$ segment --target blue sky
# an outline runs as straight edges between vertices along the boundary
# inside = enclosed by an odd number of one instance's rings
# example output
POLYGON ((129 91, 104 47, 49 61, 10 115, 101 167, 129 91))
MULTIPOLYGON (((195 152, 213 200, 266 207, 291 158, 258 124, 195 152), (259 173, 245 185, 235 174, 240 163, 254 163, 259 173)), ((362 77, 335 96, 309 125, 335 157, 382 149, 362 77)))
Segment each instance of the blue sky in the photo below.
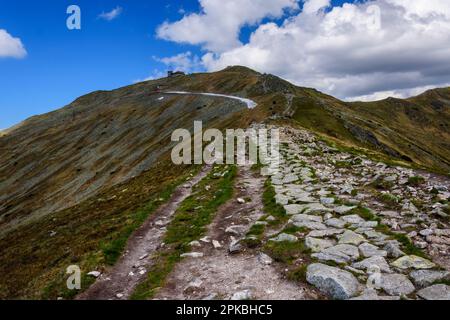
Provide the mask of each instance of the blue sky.
MULTIPOLYGON (((220 51, 215 51, 190 39, 157 38, 156 34, 159 26, 167 20, 169 29, 173 27, 173 23, 192 13, 201 13, 201 5, 198 0, 127 0, 64 0, 14 1, 0 0, 0 30, 4 30, 14 38, 19 38, 28 54, 22 58, 2 57, 0 52, 0 129, 9 127, 30 116, 47 112, 65 106, 79 96, 97 90, 109 90, 165 72, 168 67, 153 57, 170 57, 188 52, 201 62, 192 66, 191 70, 213 70, 225 65, 230 57, 234 57, 232 61, 279 75, 298 84, 313 86, 342 98, 380 92, 397 93, 389 89, 411 89, 446 83, 445 79, 421 81, 403 76, 390 84, 383 80, 376 81, 376 71, 349 70, 358 67, 358 63, 349 63, 344 56, 331 67, 318 72, 315 78, 307 79, 305 70, 300 69, 293 75, 284 69, 295 70, 287 59, 284 67, 270 65, 267 61, 259 63, 255 57, 245 55, 249 46, 271 50, 254 40, 250 41, 250 35, 263 25, 274 20, 279 27, 288 20, 296 17, 302 21, 310 21, 300 14, 301 10, 293 10, 275 20, 265 17, 256 26, 239 28, 240 48, 230 48, 220 51), (68 30, 66 26, 66 8, 72 4, 78 5, 82 12, 82 30, 68 30), (338 90, 341 79, 365 75, 367 72, 367 88, 358 87, 354 92, 348 92, 343 89, 338 90), (99 14, 109 12, 119 6, 122 10, 121 14, 111 21, 99 18, 99 14), (202 60, 210 53, 214 56, 213 61, 202 60), (344 66, 349 69, 336 72, 336 66, 344 66), (401 80, 414 82, 405 86, 401 80), (325 77, 329 82, 315 81, 325 77)), ((321 19, 311 22, 311 28, 317 28, 317 33, 311 33, 308 41, 318 36, 325 23, 336 16, 347 16, 349 12, 366 12, 362 1, 357 2, 353 7, 336 15, 334 11, 345 3, 351 3, 355 1, 305 0, 314 3, 328 3, 320 13, 321 19)), ((387 2, 402 2, 402 0, 371 0, 380 5, 382 9, 392 15, 393 9, 387 2)), ((386 61, 377 67, 389 73, 396 61, 386 61)), ((338 56, 332 49, 326 48, 334 60, 338 56)), ((320 61, 320 66, 329 66, 326 57, 320 61)), ((392 39, 385 39, 386 45, 392 48, 392 39)), ((369 56, 374 61, 385 61, 375 56, 369 56)), ((296 27, 308 29, 301 21, 296 27)), ((275 3, 295 0, 270 0, 275 3)), ((282 28, 274 28, 274 37, 282 28)), ((385 23, 382 28, 391 28, 390 24, 385 23)), ((425 13, 422 8, 410 8, 425 13)), ((450 42, 441 37, 438 42, 450 42)), ((351 17, 346 26, 356 19, 351 17)), ((305 51, 299 51, 299 55, 305 56, 305 51)), ((404 30, 411 29, 411 25, 406 25, 404 30)), ((380 51, 380 58, 387 55, 380 51)), ((429 51, 431 45, 424 43, 429 51)), ((409 75, 418 70, 411 69, 409 75)), ((300 9, 303 0, 299 0, 300 9)), ((224 19, 228 16, 224 10, 224 19)), ((260 0, 245 0, 249 2, 260 0)), ((433 4, 427 5, 433 9, 433 4)), ((448 72, 443 75, 448 78, 448 72)))
POLYGON ((188 5, 193 8, 199 7, 197 1, 143 1, 139 0, 123 1, 70 0, 8 1, 0 0, 0 29, 6 29, 12 36, 20 38, 28 53, 24 59, 0 58, 0 128, 6 128, 32 115, 42 113, 64 106, 80 95, 96 90, 105 89, 112 89, 132 83, 136 79, 146 78, 156 69, 165 68, 155 60, 151 56, 166 56, 178 53, 180 45, 155 39, 155 28, 166 19, 175 19, 179 17, 179 9, 188 5), (82 13, 82 29, 70 31, 66 28, 67 6, 75 3, 80 6, 82 13), (122 14, 113 21, 98 20, 98 14, 109 11, 120 5, 123 9, 122 14))
MULTIPOLYGON (((64 106, 79 96, 97 90, 112 89, 129 84, 136 80, 147 78, 157 70, 165 71, 166 66, 152 58, 170 56, 188 50, 195 54, 200 54, 201 48, 162 40, 155 37, 155 29, 166 20, 173 21, 182 17, 183 10, 187 12, 199 11, 199 3, 195 0, 173 0, 169 1, 157 0, 148 1, 136 0, 121 1, 97 0, 50 0, 28 1, 20 0, 12 1, 0 0, 0 29, 6 29, 12 36, 20 38, 28 54, 24 59, 0 58, 0 128, 6 128, 32 115, 43 113, 64 106), (66 8, 72 4, 77 4, 82 10, 82 29, 70 31, 66 28, 66 8), (110 11, 119 6, 124 10, 115 20, 107 21, 97 18, 101 13, 110 11)), ((245 41, 251 29, 246 27, 241 36, 245 41)))

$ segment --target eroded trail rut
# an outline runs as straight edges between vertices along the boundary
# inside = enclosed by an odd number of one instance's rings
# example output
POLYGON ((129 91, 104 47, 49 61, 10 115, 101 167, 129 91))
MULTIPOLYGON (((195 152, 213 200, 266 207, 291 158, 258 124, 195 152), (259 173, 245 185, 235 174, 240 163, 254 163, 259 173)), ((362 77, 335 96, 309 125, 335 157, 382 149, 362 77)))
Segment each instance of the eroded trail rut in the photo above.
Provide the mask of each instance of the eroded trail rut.
POLYGON ((163 237, 165 236, 166 227, 172 219, 174 214, 181 203, 192 194, 192 188, 206 176, 212 167, 205 166, 200 173, 187 183, 178 187, 168 202, 160 207, 132 236, 128 242, 125 253, 112 269, 108 272, 100 276, 98 280, 86 291, 77 297, 78 300, 97 300, 128 299, 137 285, 144 279, 147 273, 147 269, 152 265, 152 260, 148 258, 161 246, 163 237))
POLYGON ((301 285, 282 278, 281 274, 271 263, 266 260, 268 257, 260 254, 259 250, 252 250, 242 247, 234 254, 229 254, 229 249, 236 240, 242 239, 254 223, 264 215, 263 210, 262 197, 265 178, 254 172, 248 167, 240 167, 236 183, 236 196, 219 209, 212 224, 209 226, 207 236, 193 246, 193 251, 203 253, 203 257, 185 259, 178 264, 168 278, 165 287, 160 290, 155 299, 197 300, 202 299, 296 299, 305 299, 305 290, 301 285))

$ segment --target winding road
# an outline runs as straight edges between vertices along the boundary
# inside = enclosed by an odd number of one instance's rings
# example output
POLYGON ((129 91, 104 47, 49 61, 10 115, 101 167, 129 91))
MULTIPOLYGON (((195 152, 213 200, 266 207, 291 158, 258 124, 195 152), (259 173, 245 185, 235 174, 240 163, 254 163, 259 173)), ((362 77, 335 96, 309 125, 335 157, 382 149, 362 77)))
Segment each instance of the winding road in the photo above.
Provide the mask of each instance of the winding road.
POLYGON ((228 95, 211 93, 196 93, 180 91, 169 91, 164 93, 168 94, 189 95, 196 95, 209 96, 225 98, 241 101, 247 105, 248 109, 253 109, 258 105, 255 101, 248 99, 240 97, 228 95))

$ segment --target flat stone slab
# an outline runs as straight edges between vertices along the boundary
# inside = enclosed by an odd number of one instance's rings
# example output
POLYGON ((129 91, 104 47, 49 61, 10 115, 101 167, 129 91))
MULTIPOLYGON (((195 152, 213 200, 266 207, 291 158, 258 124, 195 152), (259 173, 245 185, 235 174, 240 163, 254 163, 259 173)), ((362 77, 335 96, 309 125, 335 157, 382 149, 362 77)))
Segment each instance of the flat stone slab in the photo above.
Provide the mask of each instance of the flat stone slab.
POLYGON ((348 230, 344 232, 344 234, 338 237, 339 240, 339 244, 347 244, 358 245, 367 240, 362 236, 350 230, 348 230))
POLYGON ((387 251, 383 250, 381 250, 376 246, 369 243, 364 243, 359 246, 359 248, 360 252, 363 257, 369 258, 375 256, 387 257, 387 251))
POLYGON ((319 238, 335 236, 336 235, 341 234, 346 230, 342 229, 328 228, 329 229, 321 230, 314 230, 309 233, 308 236, 313 237, 319 238))
POLYGON ((368 230, 364 232, 364 235, 370 239, 372 239, 376 241, 384 241, 389 238, 388 237, 382 233, 372 230, 368 230))
POLYGON ((323 261, 333 261, 337 263, 346 263, 357 260, 359 257, 359 251, 357 247, 352 245, 344 244, 340 244, 335 246, 328 248, 324 250, 319 253, 313 254, 312 257, 316 258, 323 261))
POLYGON ((286 184, 298 181, 299 179, 299 177, 295 174, 289 174, 287 175, 282 179, 282 183, 285 184, 286 184))
POLYGON ((426 259, 413 255, 409 255, 411 256, 405 256, 400 258, 391 264, 393 266, 400 269, 408 269, 412 268, 417 269, 430 269, 435 267, 436 265, 430 261, 426 259))
POLYGON ((415 291, 415 287, 411 282, 405 275, 401 274, 381 274, 379 281, 376 281, 376 285, 377 285, 387 293, 392 296, 408 295, 415 291))
POLYGON ((387 262, 384 257, 378 256, 374 256, 353 264, 352 267, 357 269, 369 271, 373 273, 374 272, 379 272, 390 273, 392 272, 387 262))
POLYGON ((290 215, 301 214, 304 209, 304 205, 292 204, 288 204, 290 205, 285 205, 284 208, 285 209, 287 214, 290 215))
POLYGON ((325 240, 311 237, 306 237, 305 242, 306 247, 310 249, 311 251, 316 253, 324 250, 335 245, 334 241, 329 240, 325 240))
POLYGON ((282 205, 287 205, 289 202, 289 197, 285 196, 286 195, 277 194, 275 197, 276 203, 282 205))
POLYGON ((376 290, 372 289, 368 289, 363 292, 363 294, 357 297, 350 299, 351 300, 355 300, 374 301, 396 301, 400 300, 400 296, 379 296, 376 290))
POLYGON ((445 271, 423 270, 417 270, 410 273, 410 277, 413 281, 415 285, 421 288, 426 287, 431 285, 437 281, 442 280, 446 280, 450 279, 450 272, 445 271))
POLYGON ((334 210, 333 211, 341 215, 343 215, 351 211, 356 208, 358 208, 355 206, 341 206, 334 208, 334 210))
POLYGON ((361 290, 361 286, 357 279, 349 272, 336 267, 332 267, 322 264, 310 264, 307 269, 307 282, 315 286, 322 292, 337 300, 345 300, 357 296, 361 290))
POLYGON ((298 240, 299 239, 295 236, 289 234, 283 233, 272 239, 269 239, 269 241, 280 242, 297 242, 298 240))
POLYGON ((335 199, 334 198, 326 197, 321 197, 320 200, 321 203, 325 205, 331 205, 335 203, 335 199))
POLYGON ((418 296, 426 300, 450 300, 450 286, 442 284, 438 284, 426 288, 419 291, 417 293, 418 296))
POLYGON ((352 224, 360 224, 366 222, 366 221, 359 216, 357 215, 347 215, 349 216, 344 216, 340 218, 347 223, 352 224))
POLYGON ((347 223, 341 219, 333 218, 325 221, 325 224, 330 227, 337 228, 344 228, 347 223))
POLYGON ((320 222, 320 224, 323 220, 324 219, 320 216, 314 215, 300 214, 296 214, 291 217, 291 220, 295 222, 302 221, 307 221, 320 222))
POLYGON ((312 221, 308 220, 303 220, 301 221, 297 221, 293 222, 293 225, 300 228, 306 228, 312 230, 326 230, 327 228, 323 223, 319 222, 312 221))

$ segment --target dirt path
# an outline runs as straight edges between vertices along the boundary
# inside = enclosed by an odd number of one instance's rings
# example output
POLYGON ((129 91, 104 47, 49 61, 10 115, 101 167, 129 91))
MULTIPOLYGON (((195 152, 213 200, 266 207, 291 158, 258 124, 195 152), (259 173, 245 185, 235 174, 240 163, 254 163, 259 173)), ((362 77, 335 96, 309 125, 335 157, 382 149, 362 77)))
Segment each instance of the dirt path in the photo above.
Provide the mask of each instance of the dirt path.
POLYGON ((220 208, 213 222, 210 226, 207 236, 192 249, 205 255, 201 258, 188 258, 179 263, 169 277, 166 286, 160 290, 155 299, 195 300, 206 299, 237 299, 282 299, 286 300, 299 299, 306 299, 305 289, 299 285, 282 278, 281 273, 271 264, 266 263, 258 251, 243 248, 239 253, 229 254, 229 247, 233 239, 243 238, 249 229, 263 214, 262 195, 265 178, 251 171, 250 167, 240 167, 237 179, 237 193, 235 197, 220 208), (246 200, 245 204, 239 203, 238 198, 246 200), (220 242, 220 247, 216 246, 220 242))
POLYGON ((191 195, 193 187, 207 175, 211 168, 209 166, 205 166, 200 173, 189 182, 177 188, 169 201, 152 214, 149 218, 129 239, 125 253, 113 268, 108 272, 100 276, 96 283, 92 285, 89 289, 77 297, 78 300, 95 300, 126 299, 130 297, 136 287, 145 277, 147 273, 147 269, 152 265, 151 254, 160 247, 167 226, 181 202, 191 195))

